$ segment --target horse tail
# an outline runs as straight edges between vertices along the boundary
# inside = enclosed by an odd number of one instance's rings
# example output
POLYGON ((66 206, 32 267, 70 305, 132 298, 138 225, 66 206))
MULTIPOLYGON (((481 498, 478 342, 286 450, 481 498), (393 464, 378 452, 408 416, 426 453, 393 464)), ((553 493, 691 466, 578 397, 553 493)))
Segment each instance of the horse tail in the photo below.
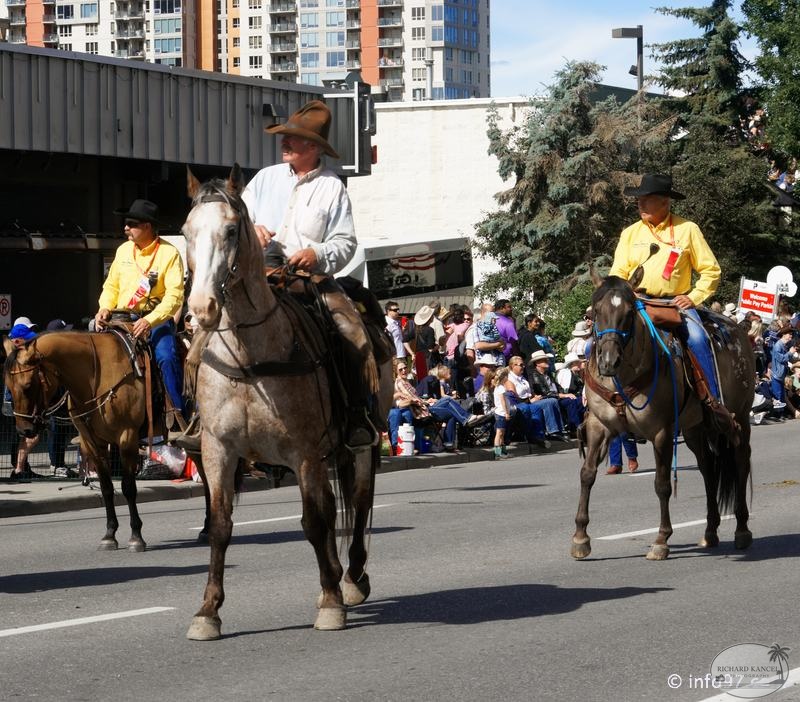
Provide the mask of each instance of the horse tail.
POLYGON ((719 479, 718 484, 717 504, 721 514, 727 513, 735 504, 738 472, 737 468, 736 453, 742 447, 735 447, 725 436, 720 436, 717 441, 717 450, 714 454, 713 468, 719 479))

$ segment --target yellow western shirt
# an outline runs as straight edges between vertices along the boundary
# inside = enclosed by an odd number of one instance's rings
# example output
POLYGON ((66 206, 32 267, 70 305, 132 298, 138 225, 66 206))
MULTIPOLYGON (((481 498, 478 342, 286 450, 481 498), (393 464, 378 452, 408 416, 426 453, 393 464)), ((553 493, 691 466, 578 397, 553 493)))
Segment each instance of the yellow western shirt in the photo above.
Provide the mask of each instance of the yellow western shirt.
POLYGON ((609 273, 627 280, 636 268, 646 260, 643 267, 644 275, 641 286, 653 297, 670 297, 684 293, 698 306, 715 292, 719 283, 721 272, 716 258, 707 243, 699 227, 692 222, 672 214, 654 228, 641 220, 622 231, 609 273), (681 250, 668 280, 662 277, 673 247, 681 250), (659 251, 648 260, 652 243, 659 245, 659 251), (699 277, 692 288, 692 274, 694 270, 699 277))
POLYGON ((170 319, 182 307, 184 296, 184 272, 182 260, 178 251, 174 246, 157 237, 155 241, 143 249, 139 249, 130 240, 119 247, 104 284, 99 303, 100 309, 129 309, 128 303, 134 296, 142 278, 146 276, 155 281, 148 292, 131 310, 140 314, 154 327, 170 319))

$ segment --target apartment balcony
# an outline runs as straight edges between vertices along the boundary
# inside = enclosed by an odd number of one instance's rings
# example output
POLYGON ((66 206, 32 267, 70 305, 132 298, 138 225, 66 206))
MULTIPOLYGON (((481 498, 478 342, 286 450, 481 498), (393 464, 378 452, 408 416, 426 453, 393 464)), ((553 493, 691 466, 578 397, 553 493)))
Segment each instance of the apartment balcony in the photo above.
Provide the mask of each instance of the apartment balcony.
POLYGON ((356 50, 360 49, 361 45, 360 40, 348 40, 346 43, 345 48, 349 50, 356 50))
POLYGON ((395 37, 378 38, 378 46, 383 48, 396 47, 403 47, 403 39, 400 35, 395 37))
POLYGON ((377 7, 393 7, 402 8, 403 4, 402 0, 377 0, 377 7))
POLYGON ((347 20, 346 24, 346 28, 349 29, 359 29, 361 26, 360 18, 355 20, 347 20))
POLYGON ((274 54, 285 53, 297 53, 297 43, 280 43, 278 44, 273 44, 268 47, 269 52, 274 54))
POLYGON ((43 44, 58 44, 59 40, 59 37, 57 33, 47 33, 43 35, 43 44))
POLYGON ((346 0, 346 9, 360 9, 361 4, 361 0, 346 0))
POLYGON ((42 20, 43 24, 55 24, 56 20, 56 16, 53 14, 45 14, 42 16, 42 20))
POLYGON ((122 49, 115 52, 115 56, 119 58, 130 59, 144 59, 144 50, 128 50, 122 49))
POLYGON ((278 2, 276 3, 272 3, 269 8, 269 12, 274 14, 285 13, 290 13, 294 14, 297 10, 297 5, 293 2, 278 2))
POLYGON ((350 70, 360 70, 362 65, 360 60, 346 60, 345 67, 350 70))
POLYGON ((403 78, 386 78, 380 80, 380 86, 384 88, 402 88, 404 84, 403 78))
POLYGON ((8 42, 16 44, 21 42, 22 44, 26 43, 26 32, 11 32, 8 36, 8 42))
POLYGON ((48 5, 54 5, 56 4, 56 0, 42 0, 43 4, 43 5, 47 6, 48 5))
POLYGON ((127 10, 121 10, 114 13, 115 20, 126 21, 136 20, 140 20, 144 19, 144 11, 141 9, 131 9, 127 10))
POLYGON ((26 26, 26 19, 24 14, 17 14, 19 15, 9 16, 9 27, 20 26, 26 26))
POLYGON ((378 66, 381 70, 382 69, 403 68, 404 63, 402 58, 383 58, 379 59, 378 66))
POLYGON ((297 70, 297 63, 289 63, 285 63, 271 64, 269 68, 270 72, 274 74, 283 73, 281 74, 290 73, 295 73, 297 70))
POLYGON ((270 26, 270 33, 275 34, 292 34, 296 33, 297 29, 297 23, 278 23, 270 26))
POLYGON ((26 4, 26 0, 7 0, 6 2, 6 6, 9 7, 24 7, 26 4))
POLYGON ((398 16, 399 17, 382 17, 378 19, 378 27, 380 28, 397 27, 401 28, 403 25, 402 17, 398 16))
POLYGON ((114 34, 114 39, 119 40, 129 40, 144 39, 145 35, 144 29, 125 29, 114 34))

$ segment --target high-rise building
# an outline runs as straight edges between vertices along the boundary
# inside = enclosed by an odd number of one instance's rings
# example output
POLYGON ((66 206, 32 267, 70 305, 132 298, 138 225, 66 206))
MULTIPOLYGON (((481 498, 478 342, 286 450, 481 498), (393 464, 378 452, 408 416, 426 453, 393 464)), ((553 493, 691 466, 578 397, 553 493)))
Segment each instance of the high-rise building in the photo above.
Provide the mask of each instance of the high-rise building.
POLYGON ((386 100, 453 99, 490 96, 490 0, 0 0, 9 9, 8 41, 71 50, 313 85, 341 83, 354 70, 386 100))

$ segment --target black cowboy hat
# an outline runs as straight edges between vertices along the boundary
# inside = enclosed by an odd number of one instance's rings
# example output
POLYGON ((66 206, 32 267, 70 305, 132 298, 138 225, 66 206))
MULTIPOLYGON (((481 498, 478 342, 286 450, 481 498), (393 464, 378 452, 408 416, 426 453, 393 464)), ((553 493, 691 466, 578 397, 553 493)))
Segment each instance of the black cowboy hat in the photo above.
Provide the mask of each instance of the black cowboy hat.
POLYGON ((114 214, 135 220, 149 222, 154 224, 158 224, 158 206, 154 203, 150 201, 142 199, 135 199, 128 210, 119 209, 114 210, 114 214))
POLYGON ((624 188, 624 195, 637 197, 654 194, 667 196, 673 199, 685 199, 684 195, 678 192, 672 190, 672 177, 667 175, 655 174, 643 174, 638 188, 628 187, 624 188))

